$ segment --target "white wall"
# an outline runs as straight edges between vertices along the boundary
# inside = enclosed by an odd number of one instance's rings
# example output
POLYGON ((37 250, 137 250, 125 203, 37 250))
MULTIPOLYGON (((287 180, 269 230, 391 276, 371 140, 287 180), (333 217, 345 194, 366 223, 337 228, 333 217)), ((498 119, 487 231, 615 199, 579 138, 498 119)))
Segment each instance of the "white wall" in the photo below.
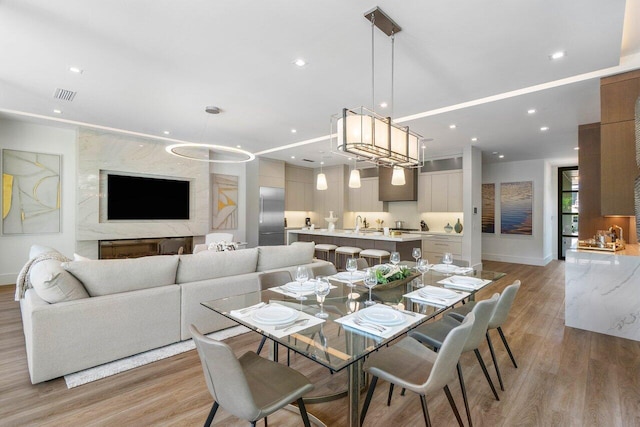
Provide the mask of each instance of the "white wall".
POLYGON ((550 198, 547 189, 552 188, 550 168, 549 164, 544 160, 495 163, 485 164, 483 168, 483 183, 496 183, 495 234, 482 233, 482 259, 534 265, 546 265, 551 259, 550 247, 552 239, 552 218, 550 218, 552 210, 550 198), (500 182, 519 182, 521 181, 533 181, 533 232, 532 236, 518 235, 500 235, 500 182))
POLYGON ((61 175, 61 215, 62 221, 60 233, 32 235, 1 235, 0 240, 0 284, 11 284, 15 283, 17 275, 27 259, 30 246, 35 243, 55 247, 68 257, 72 257, 75 250, 76 232, 75 226, 76 216, 76 131, 12 120, 0 119, 0 148, 55 154, 61 155, 62 170, 61 175))

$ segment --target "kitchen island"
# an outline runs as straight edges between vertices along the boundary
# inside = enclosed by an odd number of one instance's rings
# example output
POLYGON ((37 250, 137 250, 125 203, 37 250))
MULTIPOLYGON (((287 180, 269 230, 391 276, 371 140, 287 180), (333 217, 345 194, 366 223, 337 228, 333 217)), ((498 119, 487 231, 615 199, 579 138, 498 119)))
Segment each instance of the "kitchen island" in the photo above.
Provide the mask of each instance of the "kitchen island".
POLYGON ((579 249, 568 250, 566 254, 565 269, 565 325, 594 332, 640 341, 640 274, 640 247, 636 244, 628 244, 625 249, 614 253, 579 249))
POLYGON ((423 235, 419 234, 404 233, 398 236, 386 236, 379 232, 362 232, 356 233, 349 230, 339 230, 317 229, 315 230, 287 230, 287 243, 290 244, 296 241, 312 241, 318 244, 323 243, 330 244, 334 244, 338 246, 349 246, 358 247, 362 249, 379 249, 391 252, 395 251, 399 252, 402 260, 412 260, 412 249, 415 247, 421 247, 423 235))

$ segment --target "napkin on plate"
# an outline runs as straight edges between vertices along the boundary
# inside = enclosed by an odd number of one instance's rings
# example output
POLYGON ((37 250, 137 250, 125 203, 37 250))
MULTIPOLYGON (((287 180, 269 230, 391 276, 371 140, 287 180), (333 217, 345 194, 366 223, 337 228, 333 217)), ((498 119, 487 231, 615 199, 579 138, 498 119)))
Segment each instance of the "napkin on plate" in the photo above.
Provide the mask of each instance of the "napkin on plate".
POLYGON ((236 310, 231 310, 229 313, 233 316, 237 318, 240 318, 248 316, 254 311, 258 309, 262 308, 269 305, 263 302, 261 302, 254 305, 240 309, 236 310))
POLYGON ((472 277, 458 276, 451 276, 437 282, 445 286, 445 288, 458 289, 469 291, 474 291, 479 289, 492 281, 472 277))
POLYGON ((443 289, 438 287, 430 286, 425 286, 425 287, 403 295, 403 296, 415 301, 438 307, 447 307, 451 306, 465 298, 470 294, 465 292, 459 293, 455 293, 450 297, 439 296, 435 292, 432 296, 428 293, 430 289, 438 290, 440 294, 443 289))
MULTIPOLYGON (((315 290, 296 291, 294 286, 290 286, 285 285, 283 286, 278 286, 269 288, 272 292, 280 293, 284 295, 296 297, 302 296, 315 295, 315 290)), ((330 289, 334 289, 338 287, 334 285, 330 285, 330 289)), ((291 282, 294 283, 296 282, 291 282)))
MULTIPOLYGON (((421 320, 425 316, 416 312, 414 316, 403 314, 405 322, 398 325, 384 325, 375 323, 385 329, 382 332, 372 327, 357 324, 354 320, 359 317, 359 313, 368 309, 366 308, 357 312, 347 315, 335 320, 337 323, 341 323, 346 327, 358 330, 365 333, 384 338, 387 338, 392 336, 399 331, 406 327, 421 320)), ((367 308, 378 307, 384 307, 384 305, 378 304, 367 308)), ((370 321, 365 321, 365 323, 373 323, 370 321)), ((388 307, 390 311, 395 309, 388 307)), ((402 310, 397 312, 402 313, 402 310)))
POLYGON ((435 264, 431 269, 437 272, 443 273, 454 274, 467 274, 473 271, 473 268, 469 267, 461 267, 453 265, 441 264, 435 264))

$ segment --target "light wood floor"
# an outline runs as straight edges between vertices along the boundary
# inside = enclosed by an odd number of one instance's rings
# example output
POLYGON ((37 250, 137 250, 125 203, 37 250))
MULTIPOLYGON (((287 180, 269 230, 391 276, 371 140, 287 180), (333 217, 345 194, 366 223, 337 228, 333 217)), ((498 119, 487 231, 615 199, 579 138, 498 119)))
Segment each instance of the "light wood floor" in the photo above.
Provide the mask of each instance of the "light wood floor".
MULTIPOLYGON (((473 355, 467 353, 461 358, 471 403, 474 426, 640 426, 640 343, 564 327, 564 263, 555 261, 544 267, 538 267, 492 262, 485 263, 486 269, 507 272, 507 276, 478 297, 484 299, 517 279, 522 280, 522 286, 504 329, 519 366, 514 369, 498 337, 494 338, 506 391, 500 393, 500 402, 494 399, 473 355)), ((143 426, 156 425, 181 426, 202 425, 212 402, 205 385, 199 360, 195 350, 92 383, 68 390, 62 378, 32 386, 28 377, 19 307, 13 300, 13 286, 0 287, 0 425, 59 426, 143 426)), ((387 385, 380 382, 366 420, 365 426, 410 426, 422 424, 419 399, 410 393, 403 397, 395 393, 391 408, 385 405, 387 385)), ((322 390, 342 388, 346 379, 343 372, 329 377, 328 371, 298 355, 291 365, 306 374, 322 390)), ((331 426, 346 425, 346 398, 328 403, 308 405, 308 410, 331 426)), ((434 426, 457 426, 443 392, 427 398, 434 426)), ((227 340, 237 353, 255 349, 259 341, 258 334, 250 333, 227 340)), ((292 414, 282 411, 268 418, 271 426, 298 426, 301 420, 292 414)), ((221 410, 216 417, 216 425, 247 425, 221 410)), ((451 384, 452 394, 463 412, 462 401, 458 384, 451 384)), ((494 377, 496 376, 485 344, 481 351, 494 377)))

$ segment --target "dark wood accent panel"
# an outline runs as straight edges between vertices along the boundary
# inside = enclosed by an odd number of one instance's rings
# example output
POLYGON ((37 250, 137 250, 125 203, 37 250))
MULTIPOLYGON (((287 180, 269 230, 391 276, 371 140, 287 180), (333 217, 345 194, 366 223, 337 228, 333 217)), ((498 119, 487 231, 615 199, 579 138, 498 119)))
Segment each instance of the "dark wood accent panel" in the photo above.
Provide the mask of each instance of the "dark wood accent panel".
POLYGON ((601 123, 605 124, 630 120, 634 120, 635 103, 640 93, 640 71, 623 74, 626 78, 609 84, 605 83, 605 78, 601 82, 601 123))
POLYGON ((635 141, 634 120, 615 123, 603 124, 601 129, 601 215, 635 215, 634 204, 634 181, 639 172, 635 160, 635 141))
POLYGON ((601 229, 604 225, 604 219, 601 215, 600 202, 601 204, 600 159, 600 123, 595 123, 579 126, 578 132, 579 144, 579 168, 580 190, 579 217, 579 239, 587 239, 594 236, 596 230, 601 229))
POLYGON ((390 252, 395 251, 396 246, 396 242, 390 241, 383 241, 378 240, 374 241, 374 247, 372 248, 376 249, 385 250, 390 252))
POLYGON ((297 237, 297 241, 305 242, 309 242, 314 240, 313 239, 314 236, 307 234, 297 234, 298 238, 297 237))
POLYGON ((418 178, 417 173, 417 169, 405 169, 405 178, 406 184, 402 186, 395 186, 391 185, 391 181, 393 169, 385 167, 379 167, 379 201, 417 201, 417 182, 418 178))
POLYGON ((356 239, 354 238, 350 238, 336 237, 335 240, 334 244, 338 245, 339 246, 345 246, 356 247, 356 239))

